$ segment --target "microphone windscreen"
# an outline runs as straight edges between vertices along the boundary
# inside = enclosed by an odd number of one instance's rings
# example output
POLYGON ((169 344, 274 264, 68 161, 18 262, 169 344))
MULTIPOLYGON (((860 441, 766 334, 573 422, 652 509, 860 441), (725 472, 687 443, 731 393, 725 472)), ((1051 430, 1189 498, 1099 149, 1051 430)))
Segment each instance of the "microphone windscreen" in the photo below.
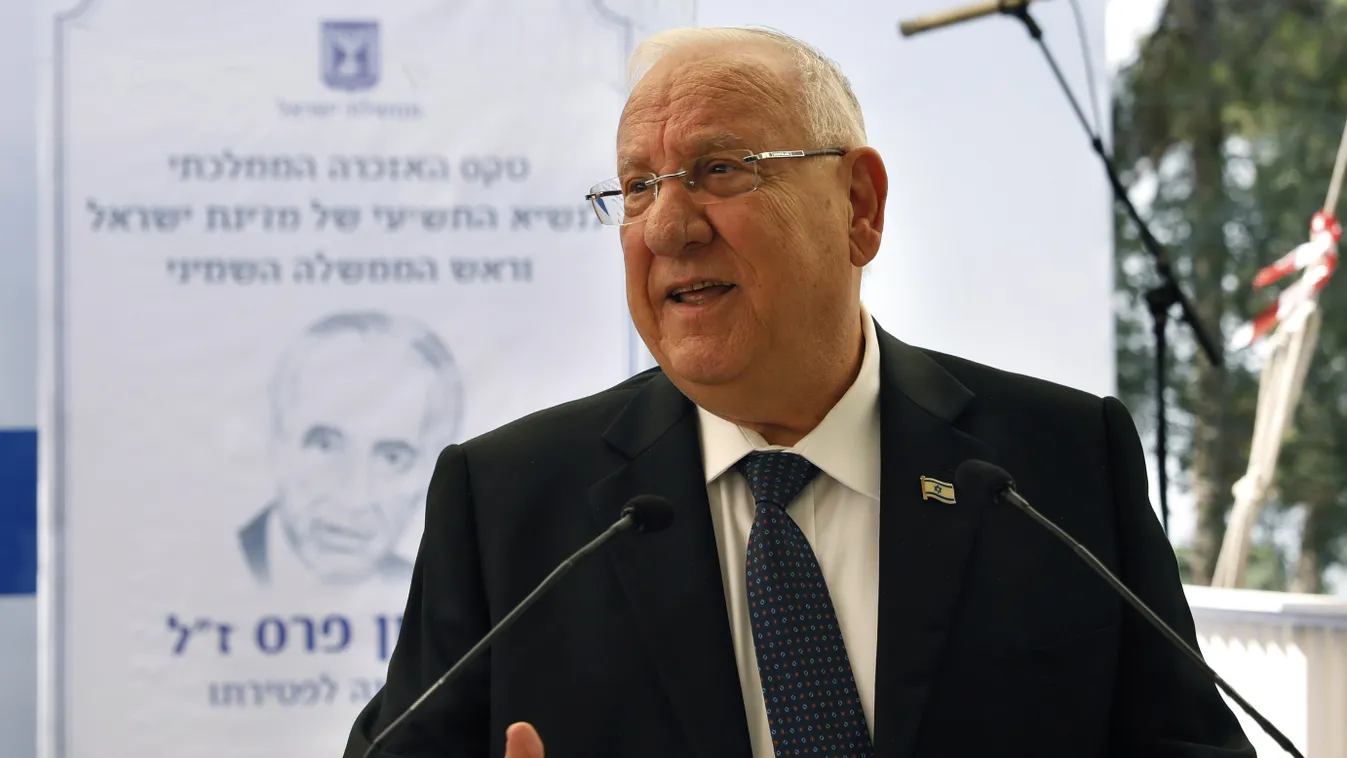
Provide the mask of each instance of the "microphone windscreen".
POLYGON ((1014 488, 1013 479, 1007 471, 990 463, 976 459, 969 459, 960 464, 955 473, 955 490, 960 497, 971 496, 974 502, 985 502, 996 503, 1005 490, 1014 488))
POLYGON ((655 495, 640 495, 630 500, 621 511, 624 516, 630 514, 634 517, 637 531, 644 533, 652 533, 664 530, 673 522, 675 513, 672 503, 666 499, 655 495))

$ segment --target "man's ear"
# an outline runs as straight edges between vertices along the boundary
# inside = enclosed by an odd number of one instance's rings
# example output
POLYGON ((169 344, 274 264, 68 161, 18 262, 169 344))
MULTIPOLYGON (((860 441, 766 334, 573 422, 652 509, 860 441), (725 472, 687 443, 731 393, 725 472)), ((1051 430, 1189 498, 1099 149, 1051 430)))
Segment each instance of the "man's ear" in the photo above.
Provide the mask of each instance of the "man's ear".
POLYGON ((852 213, 850 229, 851 257, 853 265, 861 269, 878 254, 883 227, 888 185, 887 173, 881 157, 876 150, 867 146, 850 150, 847 155, 850 168, 849 199, 852 213))

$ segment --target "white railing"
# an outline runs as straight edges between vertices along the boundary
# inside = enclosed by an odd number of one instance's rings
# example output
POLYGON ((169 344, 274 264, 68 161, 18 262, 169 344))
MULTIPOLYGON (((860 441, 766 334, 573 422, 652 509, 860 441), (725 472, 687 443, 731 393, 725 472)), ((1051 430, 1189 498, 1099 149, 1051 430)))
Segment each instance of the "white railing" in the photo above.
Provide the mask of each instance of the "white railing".
MULTIPOLYGON (((1211 667, 1244 698, 1278 728, 1308 758, 1347 758, 1347 600, 1333 597, 1247 590, 1186 586, 1186 593, 1193 612, 1202 653, 1211 667)), ((1234 702, 1230 703, 1261 758, 1287 755, 1234 702)))

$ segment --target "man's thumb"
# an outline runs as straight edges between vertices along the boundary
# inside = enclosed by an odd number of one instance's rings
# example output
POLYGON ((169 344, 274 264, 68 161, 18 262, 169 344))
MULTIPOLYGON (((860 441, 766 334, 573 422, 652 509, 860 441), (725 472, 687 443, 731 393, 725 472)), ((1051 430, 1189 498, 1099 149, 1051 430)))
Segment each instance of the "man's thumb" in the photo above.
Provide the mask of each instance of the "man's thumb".
POLYGON ((544 750, 542 742, 535 729, 529 723, 519 722, 510 726, 507 730, 506 758, 544 758, 544 750))

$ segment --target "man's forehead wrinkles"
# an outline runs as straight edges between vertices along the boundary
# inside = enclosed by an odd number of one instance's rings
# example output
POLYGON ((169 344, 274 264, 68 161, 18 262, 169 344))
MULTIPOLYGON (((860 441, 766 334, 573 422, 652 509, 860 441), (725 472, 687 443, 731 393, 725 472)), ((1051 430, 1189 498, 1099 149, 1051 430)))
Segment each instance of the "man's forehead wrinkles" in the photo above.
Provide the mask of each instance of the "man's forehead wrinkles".
POLYGON ((680 160, 694 159, 709 152, 728 149, 757 148, 755 140, 761 140, 762 115, 755 113, 752 102, 741 97, 735 103, 724 97, 687 98, 671 103, 668 109, 653 109, 640 114, 623 124, 618 146, 619 168, 626 169, 650 162, 653 154, 680 160))
POLYGON ((618 160, 618 172, 637 170, 655 171, 651 164, 658 155, 664 161, 681 163, 711 152, 728 149, 773 149, 760 144, 780 131, 775 121, 781 118, 790 119, 792 96, 781 77, 770 65, 756 61, 738 60, 724 64, 687 63, 657 83, 638 90, 629 101, 620 125, 618 160))
POLYGON ((663 130, 663 125, 658 123, 652 123, 642 128, 629 132, 619 144, 619 169, 623 171, 648 164, 649 160, 648 145, 659 142, 659 137, 663 130))
POLYGON ((720 131, 710 134, 694 136, 689 144, 700 150, 718 150, 744 147, 747 143, 747 139, 738 133, 729 131, 720 131))
POLYGON ((629 101, 619 122, 617 145, 619 157, 619 169, 626 169, 646 158, 644 145, 656 140, 665 127, 667 108, 667 100, 655 94, 646 93, 635 95, 629 101))
MULTIPOLYGON (((675 158, 682 160, 693 160, 709 153, 725 150, 752 148, 751 140, 736 132, 723 130, 703 131, 691 133, 688 137, 677 139, 675 144, 669 146, 668 152, 675 158)), ((648 168, 649 158, 643 150, 634 150, 622 155, 619 162, 620 168, 624 170, 635 168, 648 168)))
POLYGON ((749 140, 738 133, 719 129, 714 131, 703 130, 689 134, 686 138, 679 139, 673 147, 681 158, 690 159, 699 157, 709 152, 731 149, 741 149, 749 146, 749 140))
MULTIPOLYGON (((695 133, 710 124, 726 127, 726 112, 736 118, 753 117, 768 124, 775 118, 790 118, 793 96, 780 62, 771 54, 766 57, 730 50, 710 50, 711 59, 695 58, 672 62, 670 68, 653 74, 637 85, 627 102, 618 127, 618 150, 621 166, 627 166, 636 159, 645 158, 644 149, 652 149, 656 139, 663 139, 665 129, 695 133)), ((721 144, 710 144, 711 149, 742 146, 723 139, 721 144)))
POLYGON ((689 100, 710 103, 721 107, 737 105, 785 105, 787 97, 782 85, 772 77, 760 73, 732 69, 719 72, 709 71, 673 82, 668 105, 676 108, 680 103, 689 100))

